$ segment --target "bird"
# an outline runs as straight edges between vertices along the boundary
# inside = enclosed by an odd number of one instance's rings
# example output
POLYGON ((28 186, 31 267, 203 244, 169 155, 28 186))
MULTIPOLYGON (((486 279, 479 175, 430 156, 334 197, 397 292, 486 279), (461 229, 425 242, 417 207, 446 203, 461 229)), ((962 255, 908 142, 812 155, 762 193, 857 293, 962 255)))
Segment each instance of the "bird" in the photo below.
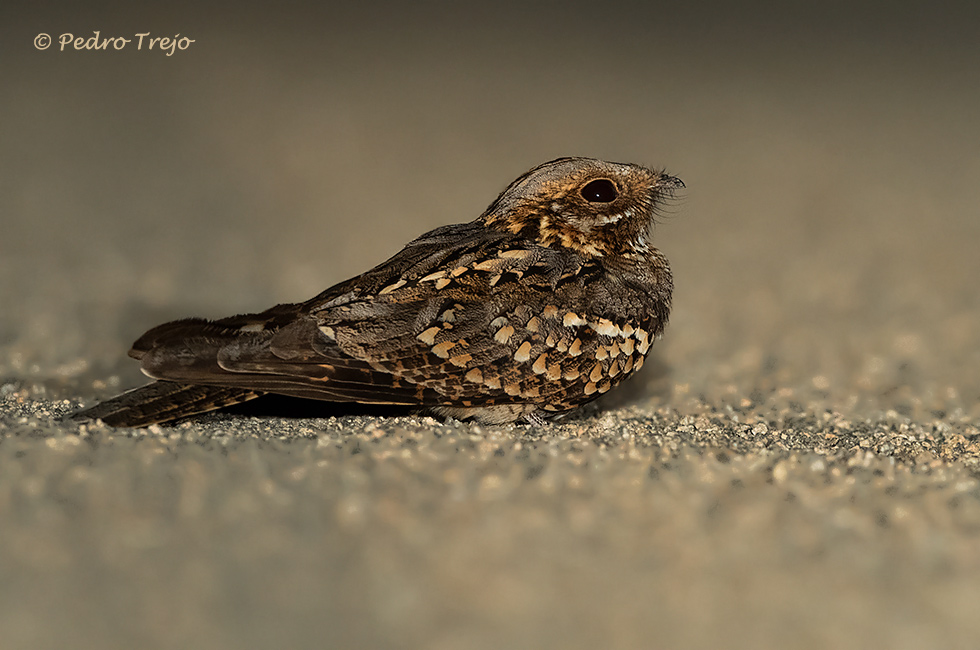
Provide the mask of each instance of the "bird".
POLYGON ((74 418, 119 427, 138 427, 171 422, 272 394, 346 403, 407 406, 432 415, 487 424, 544 424, 600 397, 641 368, 654 340, 662 336, 670 314, 674 282, 667 257, 650 243, 652 224, 685 183, 662 170, 583 157, 564 157, 536 166, 516 179, 474 221, 435 228, 410 242, 390 259, 303 302, 277 305, 265 311, 218 319, 188 318, 156 326, 140 337, 129 352, 153 382, 76 413, 74 418))

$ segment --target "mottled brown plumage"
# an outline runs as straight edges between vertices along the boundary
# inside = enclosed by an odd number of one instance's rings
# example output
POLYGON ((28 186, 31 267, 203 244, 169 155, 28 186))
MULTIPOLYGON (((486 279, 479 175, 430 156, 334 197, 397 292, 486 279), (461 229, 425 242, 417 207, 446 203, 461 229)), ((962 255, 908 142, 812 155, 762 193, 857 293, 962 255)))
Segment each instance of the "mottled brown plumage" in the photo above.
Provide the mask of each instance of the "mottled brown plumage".
POLYGON ((130 352, 148 376, 160 380, 78 413, 80 418, 101 419, 114 426, 138 426, 173 420, 273 393, 339 402, 411 405, 445 415, 491 422, 533 421, 567 412, 602 395, 641 367, 652 342, 667 325, 673 283, 667 259, 647 242, 649 228, 658 205, 684 184, 674 177, 642 167, 583 158, 562 158, 536 167, 515 180, 474 222, 442 227, 420 236, 388 261, 303 303, 279 305, 266 311, 217 320, 185 319, 155 327, 138 339, 130 352))

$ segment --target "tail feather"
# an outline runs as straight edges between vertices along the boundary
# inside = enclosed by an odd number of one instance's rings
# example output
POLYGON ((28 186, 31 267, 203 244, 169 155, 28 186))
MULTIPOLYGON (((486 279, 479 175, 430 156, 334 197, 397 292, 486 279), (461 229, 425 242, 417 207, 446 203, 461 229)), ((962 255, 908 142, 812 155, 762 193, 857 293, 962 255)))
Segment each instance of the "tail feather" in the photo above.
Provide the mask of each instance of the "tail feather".
POLYGON ((206 385, 185 384, 168 381, 157 381, 145 386, 133 389, 111 399, 73 414, 72 418, 79 420, 101 420, 110 426, 123 427, 138 427, 167 422, 251 400, 263 394, 249 389, 206 385))

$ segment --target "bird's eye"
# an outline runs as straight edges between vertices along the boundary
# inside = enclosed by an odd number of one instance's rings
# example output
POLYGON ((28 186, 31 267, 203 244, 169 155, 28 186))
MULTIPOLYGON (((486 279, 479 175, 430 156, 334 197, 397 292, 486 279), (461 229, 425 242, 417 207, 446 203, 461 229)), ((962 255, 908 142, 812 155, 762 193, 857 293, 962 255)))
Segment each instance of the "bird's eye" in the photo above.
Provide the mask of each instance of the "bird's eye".
POLYGON ((581 190, 581 194, 586 201, 597 203, 607 203, 616 199, 618 195, 617 189, 613 182, 607 179, 597 179, 586 184, 581 190))

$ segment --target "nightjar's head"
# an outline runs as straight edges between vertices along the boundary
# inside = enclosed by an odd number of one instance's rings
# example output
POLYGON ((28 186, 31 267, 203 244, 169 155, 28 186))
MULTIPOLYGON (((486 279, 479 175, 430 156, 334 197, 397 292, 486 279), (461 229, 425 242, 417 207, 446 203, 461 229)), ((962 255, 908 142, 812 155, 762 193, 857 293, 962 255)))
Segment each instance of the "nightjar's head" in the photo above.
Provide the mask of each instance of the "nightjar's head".
POLYGON ((509 231, 536 241, 543 246, 568 248, 586 256, 625 255, 643 251, 647 248, 646 238, 656 210, 661 203, 684 185, 680 179, 633 164, 607 162, 588 158, 560 158, 534 168, 517 179, 494 201, 481 218, 487 226, 509 231))

